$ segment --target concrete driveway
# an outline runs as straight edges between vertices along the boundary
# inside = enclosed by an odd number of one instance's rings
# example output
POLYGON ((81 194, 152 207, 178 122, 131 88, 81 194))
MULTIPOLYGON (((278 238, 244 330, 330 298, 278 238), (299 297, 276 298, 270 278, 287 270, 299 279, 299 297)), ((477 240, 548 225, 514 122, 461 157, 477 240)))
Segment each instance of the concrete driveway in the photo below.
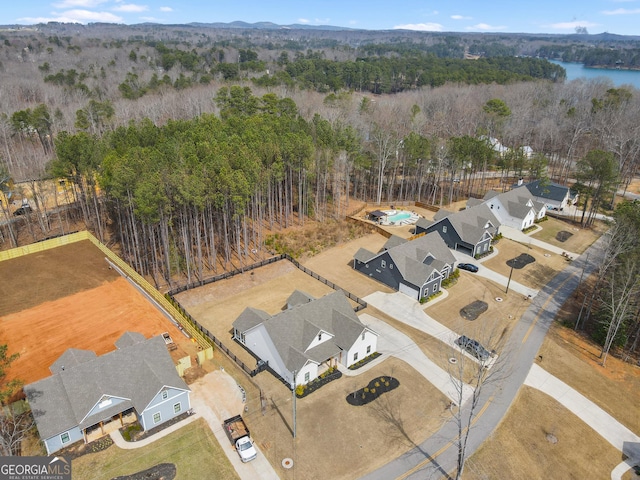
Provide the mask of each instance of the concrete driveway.
MULTIPOLYGON (((386 356, 393 356, 406 362, 414 368, 428 381, 432 384, 456 405, 460 396, 460 389, 462 389, 462 401, 464 405, 473 393, 471 387, 455 379, 446 371, 437 365, 427 357, 411 338, 389 325, 385 322, 368 314, 362 314, 359 318, 366 325, 378 333, 377 351, 382 354, 381 359, 386 356)), ((363 373, 360 369, 353 371, 342 369, 347 375, 363 373)))
MULTIPOLYGON (((390 293, 376 292, 364 298, 365 301, 386 314, 399 321, 415 328, 437 339, 460 352, 468 358, 478 363, 478 359, 460 348, 455 342, 460 335, 444 326, 424 312, 424 306, 400 292, 390 293)), ((486 362, 486 367, 491 368, 498 358, 497 355, 486 362)))
MULTIPOLYGON (((454 250, 450 250, 456 259, 456 265, 459 263, 471 263, 477 266, 479 270, 475 273, 462 271, 461 274, 475 275, 485 278, 505 287, 509 284, 509 289, 517 292, 525 296, 531 296, 532 299, 537 295, 539 291, 521 284, 513 280, 509 281, 508 277, 500 274, 486 267, 481 262, 490 258, 490 256, 480 260, 475 260, 467 254, 454 250)), ((493 250, 498 250, 495 246, 493 250)))
POLYGON ((201 416, 205 419, 237 473, 242 480, 278 480, 279 477, 265 456, 261 453, 257 444, 255 446, 258 451, 257 459, 247 463, 242 463, 238 455, 223 430, 222 423, 224 419, 243 413, 244 405, 242 398, 242 392, 232 377, 222 370, 209 373, 189 386, 192 390, 191 399, 191 404, 197 416, 201 416))

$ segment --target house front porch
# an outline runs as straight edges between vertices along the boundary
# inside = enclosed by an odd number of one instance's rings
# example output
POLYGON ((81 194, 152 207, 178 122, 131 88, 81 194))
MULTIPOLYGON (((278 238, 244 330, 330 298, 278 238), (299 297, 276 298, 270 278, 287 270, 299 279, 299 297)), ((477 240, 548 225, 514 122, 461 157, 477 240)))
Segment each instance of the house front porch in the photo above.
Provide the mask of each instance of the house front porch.
POLYGON ((114 431, 119 429, 124 426, 137 422, 137 417, 134 409, 132 408, 120 413, 89 427, 84 430, 84 435, 85 443, 89 443, 109 434, 114 431))

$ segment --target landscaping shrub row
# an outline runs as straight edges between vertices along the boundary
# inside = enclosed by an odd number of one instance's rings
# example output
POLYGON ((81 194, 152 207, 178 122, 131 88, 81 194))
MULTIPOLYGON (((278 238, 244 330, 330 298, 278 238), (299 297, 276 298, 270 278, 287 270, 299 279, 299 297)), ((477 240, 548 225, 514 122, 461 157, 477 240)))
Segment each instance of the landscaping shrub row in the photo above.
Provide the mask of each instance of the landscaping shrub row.
POLYGON ((356 370, 362 367, 377 358, 382 354, 378 352, 375 352, 348 367, 351 370, 356 370))
POLYGON ((334 380, 341 378, 342 374, 336 367, 331 367, 317 378, 310 382, 305 385, 298 385, 296 388, 296 398, 303 398, 317 390, 321 387, 334 380))

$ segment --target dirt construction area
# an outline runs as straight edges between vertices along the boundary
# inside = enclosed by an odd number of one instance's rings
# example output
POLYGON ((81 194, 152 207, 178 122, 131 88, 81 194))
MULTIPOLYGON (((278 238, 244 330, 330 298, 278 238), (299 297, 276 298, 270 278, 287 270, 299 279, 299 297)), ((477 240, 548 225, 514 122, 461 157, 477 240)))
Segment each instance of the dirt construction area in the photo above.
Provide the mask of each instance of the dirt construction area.
POLYGON ((107 263, 103 253, 89 241, 83 241, 0 262, 0 278, 4 279, 0 286, 0 340, 8 345, 9 353, 20 353, 20 357, 11 365, 7 375, 9 379, 17 378, 27 384, 50 375, 49 366, 68 348, 87 349, 100 355, 115 349, 114 342, 126 331, 135 331, 149 337, 168 331, 176 343, 186 338, 179 329, 164 316, 149 300, 107 263))

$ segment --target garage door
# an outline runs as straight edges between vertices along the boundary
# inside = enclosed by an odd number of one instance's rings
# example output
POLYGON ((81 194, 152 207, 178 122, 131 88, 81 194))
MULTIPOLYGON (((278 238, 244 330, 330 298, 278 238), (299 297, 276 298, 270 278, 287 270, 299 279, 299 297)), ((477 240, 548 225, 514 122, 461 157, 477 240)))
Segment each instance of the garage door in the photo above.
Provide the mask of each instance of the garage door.
POLYGON ((399 286, 399 290, 400 292, 405 294, 416 300, 418 300, 419 291, 416 289, 410 286, 400 283, 399 286))

